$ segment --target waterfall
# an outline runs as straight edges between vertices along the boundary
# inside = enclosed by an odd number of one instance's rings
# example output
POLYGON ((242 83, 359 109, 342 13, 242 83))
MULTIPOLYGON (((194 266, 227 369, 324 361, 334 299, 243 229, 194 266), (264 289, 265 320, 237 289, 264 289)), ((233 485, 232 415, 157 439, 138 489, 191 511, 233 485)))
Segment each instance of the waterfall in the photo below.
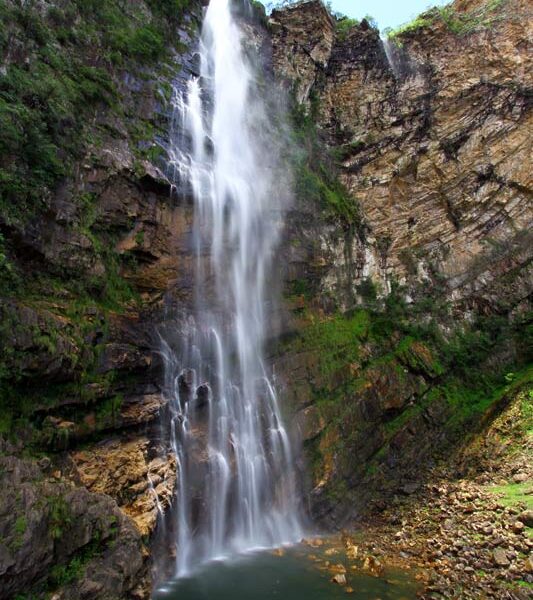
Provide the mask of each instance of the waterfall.
POLYGON ((386 37, 382 37, 381 40, 383 47, 389 66, 395 77, 395 79, 399 79, 401 74, 401 62, 399 58, 399 49, 396 44, 386 37))
POLYGON ((291 445, 279 407, 277 393, 262 355, 269 326, 267 310, 275 300, 272 282, 273 260, 279 240, 283 204, 275 178, 275 151, 253 70, 243 50, 241 31, 231 11, 231 0, 211 0, 205 15, 200 46, 200 76, 189 81, 186 92, 174 91, 175 121, 169 150, 175 183, 181 190, 186 185, 195 202, 194 244, 196 255, 196 308, 180 332, 182 342, 179 352, 164 340, 162 353, 166 364, 166 385, 171 397, 172 441, 178 460, 176 575, 183 576, 206 562, 256 548, 273 547, 297 541, 301 536, 291 445))
POLYGON ((413 57, 409 55, 405 48, 397 42, 386 37, 382 37, 381 42, 387 61, 395 79, 402 82, 410 78, 414 78, 421 75, 421 69, 419 65, 413 57))

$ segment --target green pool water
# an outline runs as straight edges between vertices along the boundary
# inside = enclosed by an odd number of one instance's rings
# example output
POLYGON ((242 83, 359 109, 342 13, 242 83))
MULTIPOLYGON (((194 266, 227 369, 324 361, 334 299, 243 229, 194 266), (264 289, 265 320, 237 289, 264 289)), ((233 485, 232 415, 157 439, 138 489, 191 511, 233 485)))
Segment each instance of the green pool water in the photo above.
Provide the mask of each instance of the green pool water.
POLYGON ((168 582, 153 595, 155 600, 268 600, 272 599, 289 600, 333 600, 350 598, 360 600, 414 600, 416 596, 416 586, 414 581, 408 574, 392 570, 386 570, 382 577, 377 578, 367 575, 359 569, 355 570, 351 568, 351 563, 341 556, 330 557, 331 562, 345 564, 347 568, 347 585, 343 586, 330 582, 331 574, 325 568, 324 562, 326 557, 317 556, 317 550, 299 547, 288 550, 281 557, 268 552, 254 553, 226 562, 215 562, 205 567, 194 576, 168 582), (348 587, 354 590, 350 593, 346 592, 348 587))

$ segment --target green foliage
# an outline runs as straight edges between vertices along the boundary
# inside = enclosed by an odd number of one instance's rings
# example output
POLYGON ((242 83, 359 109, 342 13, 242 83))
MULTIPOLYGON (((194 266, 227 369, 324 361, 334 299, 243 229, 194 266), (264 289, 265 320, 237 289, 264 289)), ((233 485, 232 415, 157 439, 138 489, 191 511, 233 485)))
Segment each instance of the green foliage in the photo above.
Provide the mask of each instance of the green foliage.
POLYGON ((335 178, 324 167, 320 166, 317 172, 310 168, 303 160, 298 166, 296 172, 296 182, 295 191, 297 196, 308 201, 316 203, 324 208, 333 215, 337 215, 348 222, 353 222, 360 216, 356 202, 350 196, 340 182, 335 178))
POLYGON ((12 290, 18 286, 20 282, 19 276, 12 262, 9 257, 4 237, 0 232, 0 296, 9 294, 11 290, 12 290))
POLYGON ((72 522, 72 516, 70 512, 70 508, 63 496, 59 495, 46 498, 46 502, 48 507, 48 523, 51 536, 54 540, 58 540, 64 535, 66 527, 68 529, 72 522))
POLYGON ((27 527, 27 521, 26 516, 22 515, 17 518, 15 522, 14 533, 14 540, 11 549, 16 552, 22 547, 24 535, 26 531, 27 527))
POLYGON ((308 300, 311 296, 310 287, 308 281, 304 279, 299 279, 292 282, 290 286, 290 296, 299 297, 303 297, 308 300))
POLYGON ((24 40, 32 57, 25 64, 8 63, 5 74, 0 77, 0 128, 3 133, 0 139, 0 204, 3 220, 9 224, 27 218, 45 205, 48 190, 52 189, 62 177, 68 174, 73 160, 80 156, 84 120, 97 105, 111 105, 117 95, 109 73, 100 67, 84 64, 83 59, 71 51, 58 49, 57 31, 42 17, 33 4, 29 4, 6 11, 6 22, 14 35, 24 36, 24 40))
MULTIPOLYGON (((367 472, 379 471, 378 466, 388 455, 390 443, 397 433, 434 404, 438 405, 437 413, 443 417, 442 427, 450 444, 477 427, 482 420, 512 393, 530 382, 533 372, 527 365, 527 356, 519 350, 524 323, 493 315, 479 315, 469 322, 458 323, 439 303, 429 304, 426 299, 410 304, 405 303, 405 289, 394 283, 390 295, 380 299, 371 280, 366 283, 365 308, 352 313, 318 320, 307 314, 310 323, 291 344, 290 351, 311 352, 317 362, 318 388, 313 389, 314 401, 321 409, 328 424, 327 431, 332 433, 327 444, 332 444, 339 460, 350 461, 350 450, 360 434, 361 419, 357 411, 357 399, 380 372, 386 377, 410 378, 412 385, 421 374, 425 380, 411 401, 402 409, 383 416, 383 443, 373 457, 367 472)), ((525 427, 531 427, 531 400, 533 392, 524 392, 523 410, 525 427)), ((322 452, 334 451, 326 444, 326 450, 315 449, 315 468, 319 469, 324 460, 322 452)))
POLYGON ((49 575, 49 584, 52 589, 56 589, 79 579, 83 573, 84 569, 84 561, 79 557, 75 557, 66 565, 56 564, 51 567, 49 575))
POLYGON ((427 402, 423 404, 412 405, 402 412, 396 417, 384 424, 384 429, 389 440, 409 422, 417 415, 421 414, 427 402))
MULTIPOLYGON (((46 580, 38 583, 34 586, 31 592, 17 595, 14 600, 36 600, 39 598, 47 598, 55 591, 82 578, 89 563, 96 557, 102 554, 108 546, 112 544, 117 534, 118 530, 115 516, 110 516, 107 523, 112 526, 108 529, 108 534, 104 540, 101 530, 95 531, 91 540, 84 546, 78 549, 74 554, 70 556, 67 562, 53 564, 49 570, 46 580)), ((53 499, 49 498, 48 502, 56 505, 60 504, 60 497, 54 497, 53 499)), ((58 538, 53 531, 53 537, 57 544, 61 544, 61 534, 58 538)), ((70 518, 66 524, 70 525, 70 518)))
POLYGON ((254 18, 266 28, 268 27, 268 18, 267 11, 265 5, 259 0, 250 0, 250 5, 253 12, 254 18))
MULTIPOLYGON (((302 5, 310 0, 275 0, 268 3, 267 6, 267 10, 279 9, 284 8, 290 7, 294 7, 302 5)), ((321 0, 323 4, 329 8, 331 7, 331 2, 324 2, 324 0, 321 0)))
POLYGON ((373 281, 371 277, 368 277, 363 279, 357 288, 357 291, 363 300, 364 304, 368 306, 373 306, 377 300, 378 294, 378 290, 376 285, 373 281))
POLYGON ((299 150, 292 157, 295 180, 295 192, 298 198, 306 202, 313 202, 321 206, 329 215, 339 218, 347 225, 354 226, 362 233, 363 227, 361 212, 357 201, 348 191, 338 178, 336 164, 333 154, 327 149, 325 144, 320 140, 316 125, 317 99, 312 97, 310 113, 303 107, 294 103, 292 113, 294 146, 299 150))
MULTIPOLYGON (((88 563, 95 557, 102 553, 105 548, 106 543, 102 541, 100 531, 98 530, 89 543, 78 551, 66 564, 55 564, 51 569, 46 584, 48 591, 53 591, 61 587, 80 579, 84 573, 88 563)), ((113 538, 117 532, 117 528, 113 527, 110 531, 113 538)), ((110 521, 115 517, 110 517, 110 521)))
POLYGON ((332 150, 333 156, 337 161, 341 162, 355 155, 365 149, 367 142, 364 140, 355 140, 355 141, 336 147, 332 150))
MULTIPOLYGON (((81 0, 44 6, 36 2, 10 3, 0 0, 0 51, 4 65, 0 78, 0 298, 0 358, 0 433, 16 436, 25 433, 37 444, 58 431, 41 432, 43 406, 54 407, 66 398, 78 398, 83 402, 95 402, 92 383, 108 391, 106 379, 95 370, 109 312, 123 312, 140 300, 123 276, 124 268, 134 269, 134 262, 128 255, 120 256, 114 250, 119 233, 97 222, 96 194, 68 189, 76 210, 73 220, 67 226, 90 240, 83 252, 88 261, 103 268, 93 270, 99 275, 89 275, 85 268, 71 268, 54 261, 47 262, 46 269, 35 271, 28 278, 22 253, 17 252, 13 233, 26 227, 29 220, 47 219, 51 197, 65 180, 73 181, 75 169, 90 146, 97 146, 100 138, 114 134, 107 123, 117 120, 126 126, 131 144, 140 159, 158 160, 161 150, 144 142, 155 138, 155 124, 126 113, 129 105, 120 95, 124 68, 134 76, 146 77, 146 65, 166 60, 173 46, 179 46, 176 26, 190 0, 147 0, 152 15, 143 4, 116 1, 81 0), (37 381, 35 364, 64 364, 71 381, 59 384, 37 381), (36 360, 27 360, 30 351, 36 360)), ((102 420, 115 418, 118 401, 112 398, 101 407, 102 420)), ((66 446, 69 430, 58 433, 66 439, 47 440, 60 448, 66 446)))
POLYGON ((110 398, 99 404, 97 410, 97 422, 100 426, 104 427, 115 426, 116 420, 120 413, 120 409, 123 403, 123 394, 118 394, 110 398))
POLYGON ((413 336, 405 336, 398 345, 395 351, 395 356, 399 359, 401 363, 408 367, 412 373, 419 373, 432 378, 440 376, 444 374, 445 370, 439 359, 434 356, 434 353, 429 350, 426 345, 419 343, 413 336))
POLYGON ((191 0, 148 0, 147 2, 154 14, 155 14, 169 20, 172 25, 179 21, 191 4, 191 0))
POLYGON ((492 493, 499 495, 501 503, 507 506, 515 506, 518 504, 524 504, 528 510, 533 510, 533 497, 530 492, 531 488, 531 484, 527 482, 525 483, 491 486, 486 489, 492 493))
POLYGON ((392 40, 401 45, 400 37, 411 34, 432 25, 435 21, 437 15, 434 9, 416 17, 415 19, 394 29, 390 28, 385 29, 384 32, 389 40, 392 40))
POLYGON ((508 0, 490 0, 481 6, 474 9, 468 12, 460 12, 456 10, 452 4, 442 7, 434 8, 427 12, 420 15, 410 22, 403 25, 395 29, 387 28, 384 32, 390 40, 394 40, 398 45, 402 46, 402 37, 407 36, 419 30, 432 25, 439 19, 443 21, 450 31, 459 36, 468 34, 480 28, 489 28, 502 18, 501 12, 508 0))
POLYGON ((490 0, 485 4, 466 13, 461 13, 455 10, 452 5, 449 5, 438 9, 441 18, 449 29, 456 35, 466 35, 480 28, 489 28, 502 18, 501 10, 505 5, 508 0, 490 0))
POLYGON ((329 319, 316 321, 305 329, 293 348, 307 351, 312 350, 318 351, 320 358, 320 372, 325 375, 332 375, 350 363, 358 360, 361 341, 367 337, 370 323, 370 315, 365 311, 358 311, 347 317, 337 315, 329 319))
POLYGON ((337 38, 342 41, 348 37, 349 33, 359 26, 360 22, 359 20, 350 18, 344 16, 336 20, 335 24, 336 28, 337 38))
POLYGON ((523 393, 521 400, 521 409, 522 425, 525 432, 529 437, 533 437, 533 387, 523 393))
POLYGON ((148 25, 135 30, 128 41, 129 53, 134 57, 140 60, 148 62, 156 60, 164 54, 165 50, 165 41, 162 35, 157 29, 152 26, 148 25))
POLYGON ((21 516, 17 518, 15 525, 15 531, 17 535, 23 535, 25 532, 27 528, 27 521, 25 516, 21 516))
POLYGON ((364 20, 366 20, 369 26, 373 29, 378 30, 379 28, 378 22, 376 20, 372 15, 369 14, 365 15, 364 20))
POLYGON ((4 75, 0 75, 0 207, 3 222, 10 224, 25 221, 46 207, 49 195, 63 178, 71 174, 74 164, 82 156, 90 137, 89 124, 96 110, 108 109, 117 110, 116 68, 128 65, 133 72, 144 63, 153 63, 165 57, 170 46, 176 43, 175 24, 189 4, 188 0, 151 0, 154 16, 150 19, 130 6, 127 10, 119 0, 76 0, 65 7, 53 6, 45 13, 33 2, 12 6, 0 0, 0 11, 3 26, 0 41, 2 54, 7 52, 9 38, 17 47, 22 59, 6 62, 4 75), (97 63, 93 58, 96 49, 98 57, 97 63))

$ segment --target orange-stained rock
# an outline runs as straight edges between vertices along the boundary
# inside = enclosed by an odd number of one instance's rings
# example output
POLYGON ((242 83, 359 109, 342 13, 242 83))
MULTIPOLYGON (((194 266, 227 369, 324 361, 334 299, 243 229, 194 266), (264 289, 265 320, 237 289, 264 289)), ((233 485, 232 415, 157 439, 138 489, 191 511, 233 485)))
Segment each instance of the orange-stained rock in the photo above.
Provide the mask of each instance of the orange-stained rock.
POLYGON ((165 457, 149 458, 150 444, 149 439, 140 437, 130 440, 111 440, 92 447, 88 450, 71 452, 71 456, 76 468, 76 474, 84 485, 92 492, 106 494, 114 498, 122 510, 132 518, 143 536, 151 534, 155 527, 159 510, 165 510, 170 504, 176 481, 176 458, 171 454, 165 457))

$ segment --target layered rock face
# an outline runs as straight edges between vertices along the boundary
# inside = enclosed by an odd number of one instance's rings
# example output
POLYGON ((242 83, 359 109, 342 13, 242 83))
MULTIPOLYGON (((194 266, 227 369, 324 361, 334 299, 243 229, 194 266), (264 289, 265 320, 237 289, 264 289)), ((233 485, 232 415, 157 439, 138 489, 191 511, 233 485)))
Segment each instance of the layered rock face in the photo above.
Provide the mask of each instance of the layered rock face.
MULTIPOLYGON (((507 322, 524 318, 532 292, 531 253, 532 192, 531 151, 533 136, 531 102, 531 12, 528 2, 513 0, 506 2, 456 2, 445 9, 429 11, 386 44, 366 20, 347 29, 331 21, 322 2, 310 1, 272 14, 271 27, 275 73, 301 102, 328 150, 354 205, 359 207, 360 222, 351 221, 300 194, 289 217, 286 249, 288 292, 294 340, 282 343, 274 360, 288 400, 293 405, 312 474, 309 481, 311 513, 335 525, 381 506, 396 494, 411 494, 425 469, 492 415, 502 383, 481 390, 464 383, 479 367, 478 381, 524 360, 525 353, 504 336, 473 365, 474 348, 454 358, 446 340, 455 339, 453 332, 484 315, 507 322), (436 338, 423 329, 431 321, 440 332, 436 338), (458 391, 464 384, 469 391, 462 396, 458 391), (392 300, 378 301, 393 291, 392 300), (402 300, 393 300, 399 288, 402 300)), ((527 339, 527 317, 517 338, 527 339)), ((478 330, 473 336, 492 336, 490 332, 478 330)), ((530 386, 531 373, 520 381, 530 386)))
POLYGON ((58 587, 57 599, 126 597, 137 598, 146 597, 149 580, 146 562, 146 552, 139 532, 130 519, 125 516, 109 496, 93 493, 62 480, 58 473, 51 472, 49 459, 38 464, 5 455, 0 462, 3 493, 0 502, 2 540, 0 560, 2 587, 0 598, 13 598, 46 581, 50 591, 58 587))
POLYGON ((269 24, 274 39, 272 57, 272 64, 275 72, 295 83, 296 101, 301 104, 308 103, 311 91, 321 73, 326 67, 331 56, 335 37, 334 23, 330 13, 319 4, 315 2, 312 6, 296 6, 273 12, 269 24))
POLYGON ((340 177, 361 208, 369 230, 365 240, 322 234, 320 247, 305 259, 308 263, 324 258, 326 263, 322 275, 322 294, 331 291, 344 306, 354 305, 357 284, 370 276, 387 290, 392 278, 402 282, 445 282, 449 297, 468 306, 486 303, 517 304, 529 295, 532 204, 531 153, 531 24, 529 3, 516 0, 502 3, 491 12, 487 3, 454 3, 449 13, 428 12, 424 26, 407 31, 392 42, 390 63, 378 33, 364 22, 331 43, 332 25, 321 2, 309 2, 273 15, 274 67, 278 76, 296 87, 296 96, 304 102, 314 101, 316 121, 329 146, 336 150, 341 162, 340 177), (507 273, 508 284, 500 285, 507 273))

